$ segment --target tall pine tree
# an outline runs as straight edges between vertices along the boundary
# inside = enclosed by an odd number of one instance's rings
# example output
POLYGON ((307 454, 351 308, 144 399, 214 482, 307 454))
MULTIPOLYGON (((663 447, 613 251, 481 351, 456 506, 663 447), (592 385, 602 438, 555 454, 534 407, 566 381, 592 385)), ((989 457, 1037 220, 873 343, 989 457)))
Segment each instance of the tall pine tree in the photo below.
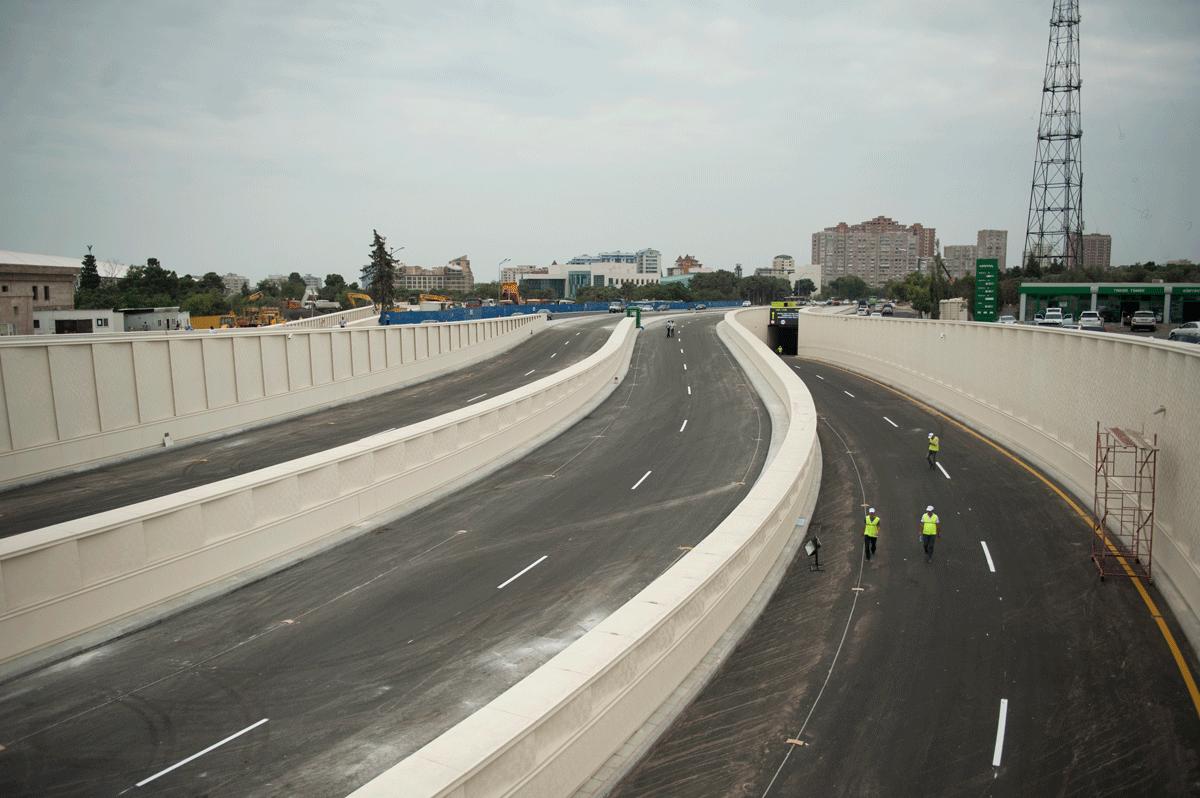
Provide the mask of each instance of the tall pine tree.
POLYGON ((79 289, 87 291, 93 291, 99 288, 101 284, 101 280, 98 270, 97 262, 92 250, 92 245, 87 245, 88 252, 83 259, 82 264, 82 268, 79 277, 79 289))
POLYGON ((373 229, 374 236, 371 251, 371 262, 362 268, 362 282, 373 299, 385 310, 393 307, 395 296, 396 262, 388 249, 386 239, 373 229))

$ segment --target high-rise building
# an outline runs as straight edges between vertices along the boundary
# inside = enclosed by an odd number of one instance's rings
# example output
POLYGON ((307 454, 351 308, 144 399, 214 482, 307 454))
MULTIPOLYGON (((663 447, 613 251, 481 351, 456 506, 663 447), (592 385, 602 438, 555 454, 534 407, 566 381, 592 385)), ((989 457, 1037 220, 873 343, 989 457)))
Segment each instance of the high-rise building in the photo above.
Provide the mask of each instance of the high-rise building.
POLYGON ((812 235, 812 263, 821 265, 823 278, 828 282, 845 275, 855 275, 872 285, 881 285, 892 279, 901 279, 919 268, 920 259, 933 256, 937 229, 919 224, 902 225, 887 217, 879 216, 871 220, 853 225, 842 222, 812 235))
POLYGON ((1089 233, 1082 236, 1083 261, 1083 268, 1111 268, 1111 234, 1089 233))
POLYGON ((232 273, 228 273, 221 277, 226 295, 235 294, 239 294, 246 287, 250 284, 249 278, 232 273))
POLYGON ((651 248, 647 248, 637 251, 637 270, 639 274, 648 274, 661 275, 661 253, 657 250, 651 248))
POLYGON ((949 274, 955 278, 974 274, 978 248, 977 245, 946 245, 944 249, 944 263, 949 274))
MULTIPOLYGON (((976 248, 977 252, 976 257, 982 259, 996 259, 1001 273, 1005 272, 1007 259, 1007 230, 984 229, 977 232, 976 248)), ((974 273, 973 267, 970 273, 974 273)))
POLYGON ((320 290, 323 286, 323 279, 311 274, 306 274, 302 277, 307 291, 311 291, 315 292, 320 290))
POLYGON ((773 271, 793 272, 795 269, 795 261, 792 256, 785 254, 774 256, 771 267, 773 271))

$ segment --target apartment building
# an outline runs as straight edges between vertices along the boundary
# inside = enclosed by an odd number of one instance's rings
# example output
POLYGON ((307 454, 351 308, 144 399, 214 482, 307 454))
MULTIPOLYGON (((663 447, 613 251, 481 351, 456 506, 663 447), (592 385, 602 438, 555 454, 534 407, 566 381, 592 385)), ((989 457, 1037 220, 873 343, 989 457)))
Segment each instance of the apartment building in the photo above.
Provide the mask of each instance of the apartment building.
POLYGON ((432 292, 450 291, 471 292, 475 286, 469 258, 464 255, 450 261, 446 266, 429 268, 400 264, 397 268, 395 286, 399 291, 432 292))
POLYGON ((872 285, 881 285, 892 279, 901 279, 911 272, 919 270, 922 259, 933 257, 936 240, 936 229, 918 223, 903 225, 888 217, 878 216, 873 219, 852 225, 842 222, 812 235, 812 263, 821 265, 824 279, 828 281, 847 275, 855 275, 872 285))
POLYGON ((983 259, 993 259, 997 260, 1000 272, 1003 273, 1007 267, 1007 230, 984 229, 977 231, 976 250, 976 258, 983 259))
POLYGON ((1107 269, 1111 267, 1111 234, 1091 233, 1082 235, 1083 261, 1083 268, 1107 269))
POLYGON ((944 262, 947 270, 951 276, 956 278, 974 274, 978 249, 977 245, 946 245, 944 249, 944 262))

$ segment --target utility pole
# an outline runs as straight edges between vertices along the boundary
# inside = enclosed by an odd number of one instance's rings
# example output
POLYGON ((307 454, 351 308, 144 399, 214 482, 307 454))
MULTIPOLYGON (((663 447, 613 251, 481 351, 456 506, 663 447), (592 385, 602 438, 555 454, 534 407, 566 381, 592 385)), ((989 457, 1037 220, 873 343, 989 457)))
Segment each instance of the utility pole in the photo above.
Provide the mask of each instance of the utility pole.
POLYGON ((1067 271, 1075 269, 1082 262, 1082 234, 1083 228, 1081 146, 1079 0, 1053 0, 1052 12, 1028 216, 1023 266, 1033 257, 1045 274, 1054 260, 1060 261, 1067 271))

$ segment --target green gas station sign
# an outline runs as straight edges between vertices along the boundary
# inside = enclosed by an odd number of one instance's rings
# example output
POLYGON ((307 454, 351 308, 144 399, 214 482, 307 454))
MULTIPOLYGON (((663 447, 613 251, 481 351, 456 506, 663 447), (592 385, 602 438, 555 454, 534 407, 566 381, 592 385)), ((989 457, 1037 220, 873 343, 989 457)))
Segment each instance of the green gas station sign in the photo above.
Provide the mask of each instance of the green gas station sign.
POLYGON ((998 320, 1000 303, 999 290, 999 268, 997 259, 976 259, 976 271, 974 317, 976 321, 985 322, 994 322, 998 320))

